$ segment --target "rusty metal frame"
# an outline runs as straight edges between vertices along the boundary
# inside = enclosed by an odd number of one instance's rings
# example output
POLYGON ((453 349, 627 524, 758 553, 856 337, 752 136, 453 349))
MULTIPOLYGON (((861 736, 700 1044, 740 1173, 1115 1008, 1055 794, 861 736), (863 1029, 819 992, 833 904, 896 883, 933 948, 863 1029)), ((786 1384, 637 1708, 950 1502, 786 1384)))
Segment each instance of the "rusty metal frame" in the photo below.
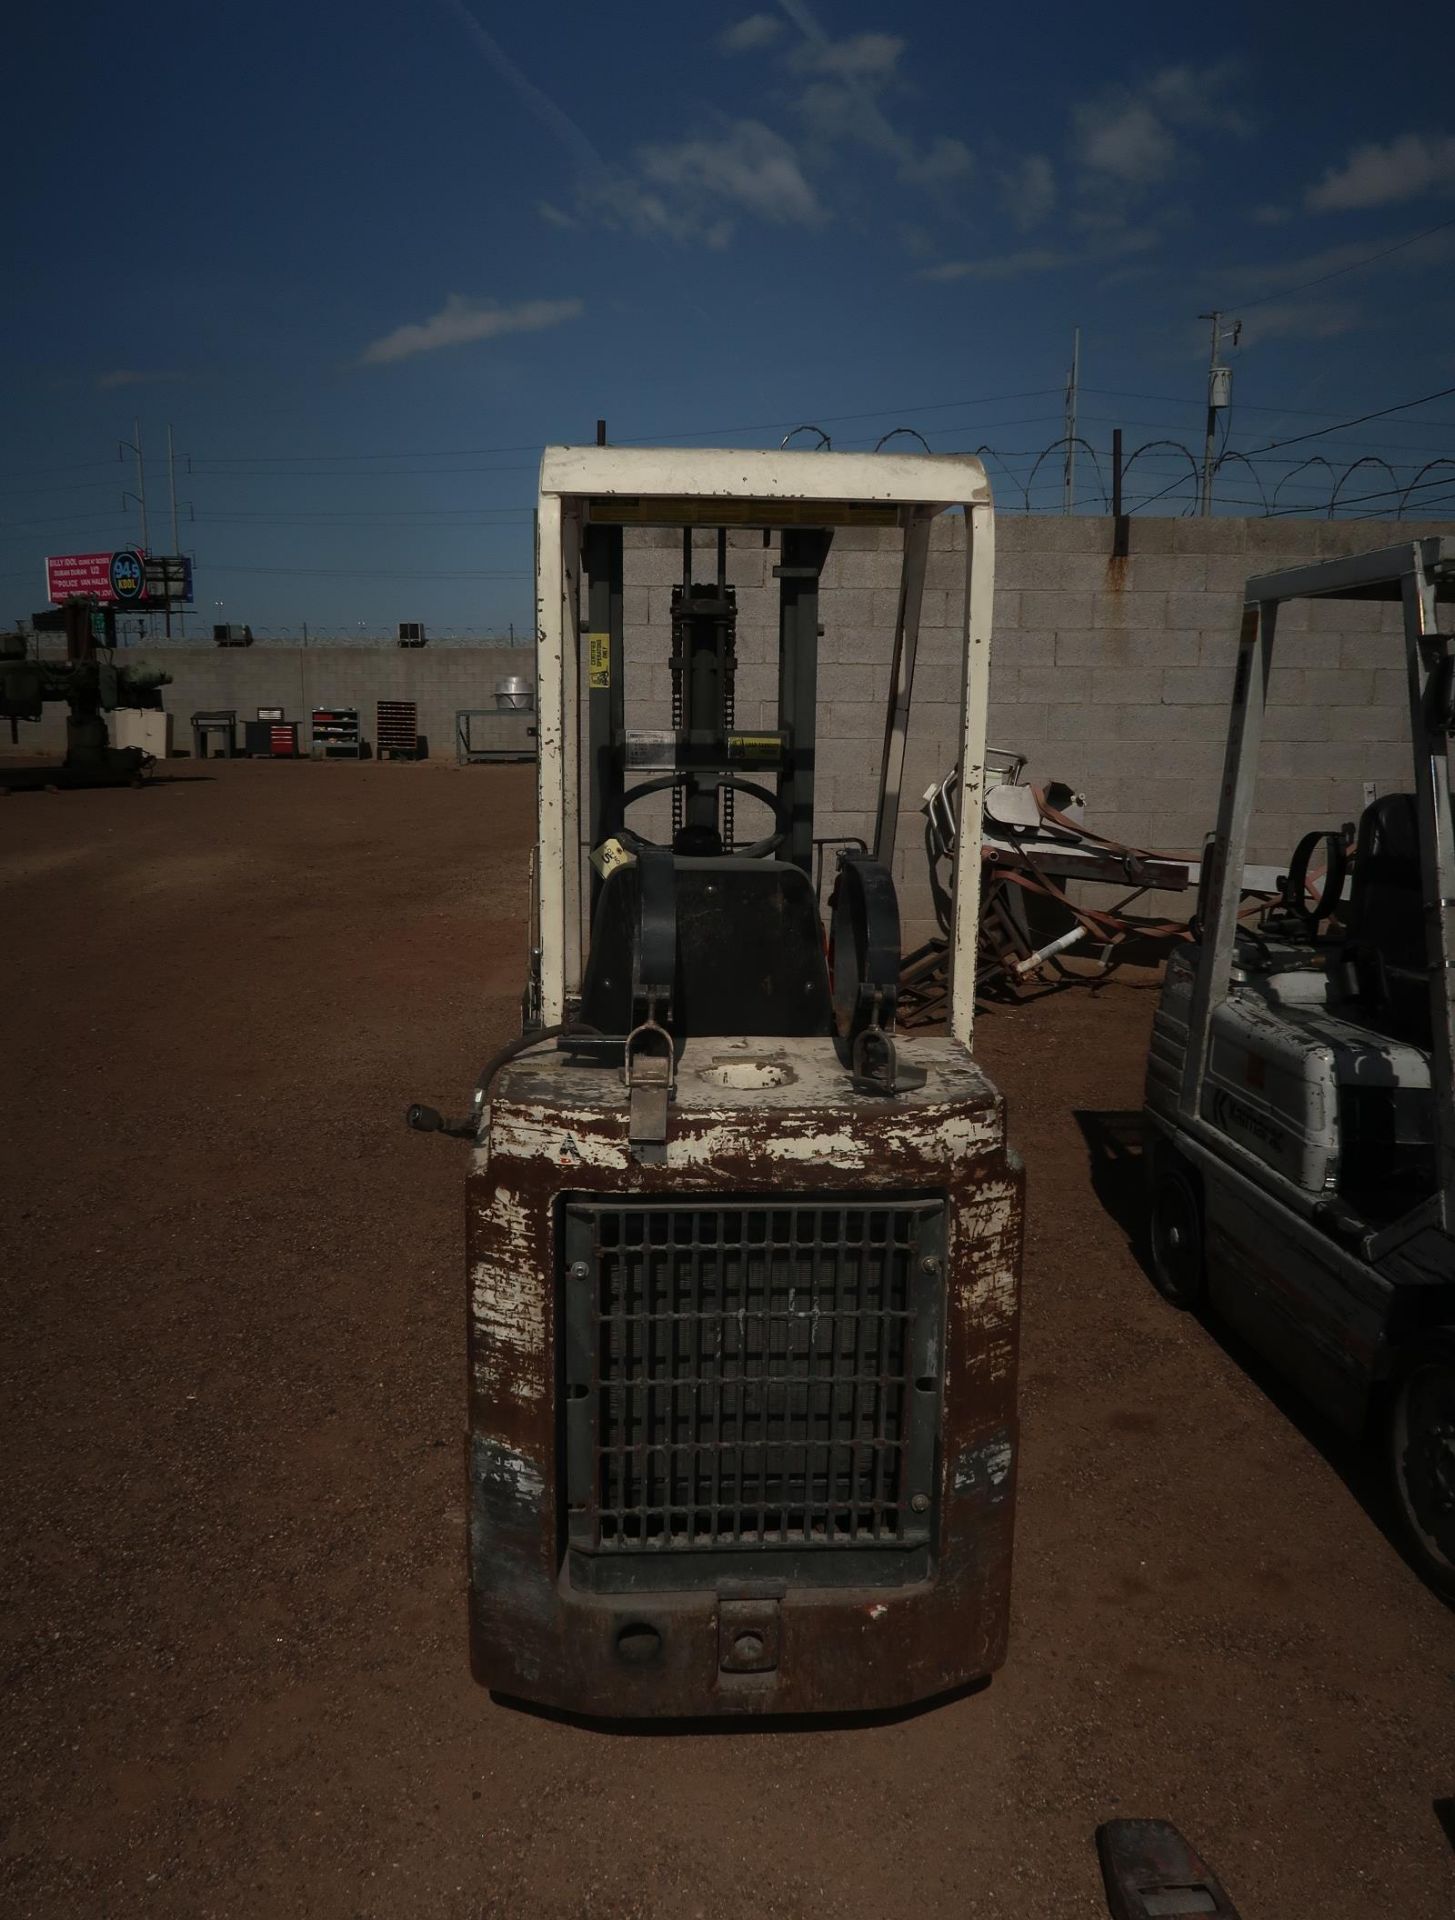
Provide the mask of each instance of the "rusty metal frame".
POLYGON ((917 1043, 939 1053, 929 1089, 901 1100, 850 1103, 808 1068, 819 1041, 783 1042, 783 1059, 799 1068, 805 1098, 785 1108, 707 1094, 674 1112, 671 1160, 641 1165, 630 1154, 625 1114, 605 1096, 609 1076, 588 1064, 571 1065, 547 1043, 502 1070, 491 1103, 488 1153, 477 1151, 467 1187, 469 1266, 471 1648, 475 1677, 499 1692, 594 1715, 753 1714, 886 1708, 938 1694, 994 1672, 1006 1651, 1017 1440, 1016 1387, 1023 1172, 1005 1145, 1003 1103, 973 1063, 948 1041, 917 1043), (571 1200, 632 1194, 643 1206, 680 1204, 686 1180, 697 1205, 782 1197, 789 1180, 808 1207, 852 1189, 860 1204, 937 1195, 945 1207, 944 1336, 931 1373, 942 1411, 930 1485, 930 1573, 902 1584, 808 1585, 761 1566, 724 1565, 710 1588, 666 1581, 647 1591, 599 1591, 572 1578, 567 1377, 569 1327, 560 1292, 569 1283, 564 1210, 571 1200), (768 1610, 772 1665, 738 1657, 733 1608, 750 1600, 768 1610))

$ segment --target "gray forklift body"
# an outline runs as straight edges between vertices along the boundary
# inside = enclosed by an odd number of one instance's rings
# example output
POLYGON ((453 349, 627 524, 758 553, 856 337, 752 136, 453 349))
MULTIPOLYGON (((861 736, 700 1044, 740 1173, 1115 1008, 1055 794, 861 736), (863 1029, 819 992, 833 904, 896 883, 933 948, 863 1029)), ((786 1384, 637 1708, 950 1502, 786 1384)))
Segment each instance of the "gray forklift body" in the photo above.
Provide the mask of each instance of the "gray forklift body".
POLYGON ((1437 605, 1455 597, 1455 541, 1430 537, 1372 553, 1251 579, 1246 592, 1217 827, 1205 866, 1201 941, 1170 962, 1156 1016, 1145 1091, 1151 1161, 1190 1169, 1200 1194, 1203 1278, 1207 1301, 1340 1425, 1355 1431, 1367 1420, 1374 1389, 1398 1373, 1402 1352, 1455 1324, 1455 1084, 1452 1080, 1452 964, 1455 960, 1455 852, 1448 763, 1455 667, 1451 636, 1437 631, 1437 605), (1306 597, 1400 603, 1412 746, 1412 792, 1378 799, 1365 812, 1340 939, 1319 943, 1312 925, 1240 944, 1240 888, 1252 818, 1256 771, 1280 608, 1306 597))

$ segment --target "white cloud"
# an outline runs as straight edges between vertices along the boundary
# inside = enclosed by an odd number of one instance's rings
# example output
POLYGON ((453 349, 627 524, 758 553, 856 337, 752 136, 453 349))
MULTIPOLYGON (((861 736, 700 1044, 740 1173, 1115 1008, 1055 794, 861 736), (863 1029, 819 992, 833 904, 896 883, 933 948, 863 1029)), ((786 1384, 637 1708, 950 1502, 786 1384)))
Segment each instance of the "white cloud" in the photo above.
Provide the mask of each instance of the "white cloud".
POLYGON ((1342 168, 1331 169, 1306 195, 1306 204, 1312 211, 1343 211, 1392 204, 1429 193, 1455 191, 1455 136, 1430 137, 1409 133, 1385 145, 1370 143, 1355 148, 1342 168))
POLYGON ((1233 61, 1221 61, 1199 69, 1183 65, 1162 69, 1135 87, 1120 86, 1072 109, 1071 152, 1083 169, 1082 190, 1106 199, 1125 201, 1144 195, 1189 164, 1191 153, 1182 136, 1190 130, 1245 136, 1252 130, 1246 114, 1225 96, 1238 71, 1233 61))
POLYGON ((1255 223, 1268 226, 1286 225, 1293 217, 1292 209, 1273 203, 1265 203, 1253 209, 1251 216, 1255 223))
POLYGON ((715 43, 720 51, 731 54, 753 51, 772 43, 782 31, 782 22, 776 16, 758 13, 742 19, 719 34, 715 43))
POLYGON ((900 36, 873 32, 860 33, 840 41, 831 40, 820 32, 806 38, 789 57, 789 65, 800 71, 824 74, 842 80, 882 81, 893 73, 906 43, 900 36))
POLYGON ((787 56, 786 66, 811 78, 797 104, 799 118, 818 147, 823 164, 834 164, 834 147, 852 142, 863 145, 893 161, 900 180, 917 187, 940 187, 968 176, 974 161, 963 141, 949 136, 930 136, 924 145, 899 131, 887 114, 881 99, 898 85, 897 66, 906 41, 894 34, 865 32, 837 41, 823 31, 806 0, 780 0, 784 10, 803 37, 787 56))
POLYGON ((968 178, 974 170, 974 160, 967 146, 957 138, 942 135, 934 138, 922 152, 909 154, 900 161, 900 178, 912 184, 926 186, 943 185, 968 178))
POLYGON ((1074 149, 1081 164, 1091 172, 1126 188, 1145 189, 1165 178, 1175 164, 1178 148, 1175 136, 1146 101, 1128 100, 1117 102, 1104 101, 1076 108, 1074 114, 1074 149))
POLYGON ((564 229, 575 229, 579 224, 572 215, 550 202, 543 200, 537 203, 537 212, 547 224, 564 229))
POLYGON ((970 279, 985 282, 1009 281, 1036 273, 1055 270, 1073 263, 1074 256, 1066 252, 1049 249, 1024 249, 1010 254, 968 261, 949 261, 921 271, 917 277, 927 281, 944 283, 970 279))
POLYGON ((1224 98, 1225 89, 1237 79, 1237 62, 1225 59, 1202 69, 1182 64, 1158 71, 1145 86, 1147 95, 1167 117, 1180 126, 1207 128, 1245 137, 1253 131, 1249 116, 1235 103, 1224 98))
POLYGON ((640 151, 643 177, 671 198, 675 208, 662 201, 667 220, 692 229, 709 224, 714 207, 742 210, 772 224, 814 224, 825 216, 792 145, 759 121, 745 120, 732 123, 717 135, 699 137, 671 145, 649 146, 640 151))
POLYGON ((553 327, 580 316, 584 308, 579 298, 528 301, 509 307, 451 294, 440 311, 423 321, 404 324, 367 346, 360 355, 360 365, 387 364, 443 348, 496 338, 509 333, 535 331, 553 327))
POLYGON ((1022 231, 1027 231, 1046 218, 1054 206, 1056 195, 1055 174, 1050 160, 1043 154, 1030 154, 1000 169, 998 177, 1002 201, 1013 223, 1022 231))
POLYGON ((1240 346, 1246 349, 1276 338, 1300 340, 1321 340, 1334 338, 1355 330, 1364 323, 1364 316, 1356 303, 1346 301, 1311 300, 1293 300, 1259 307, 1244 323, 1240 346))

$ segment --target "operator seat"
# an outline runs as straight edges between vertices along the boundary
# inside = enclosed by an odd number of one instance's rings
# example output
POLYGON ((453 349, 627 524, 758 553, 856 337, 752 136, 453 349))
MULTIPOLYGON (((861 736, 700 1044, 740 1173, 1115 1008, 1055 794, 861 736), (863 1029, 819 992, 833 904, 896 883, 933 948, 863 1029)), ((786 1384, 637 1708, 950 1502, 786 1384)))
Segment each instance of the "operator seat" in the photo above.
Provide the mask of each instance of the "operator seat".
MULTIPOLYGON (((746 856, 693 857, 674 855, 673 859, 677 952, 669 1027, 675 1038, 741 1036, 830 1037, 835 1031, 826 957, 816 895, 808 875, 791 863, 746 856)), ((635 862, 613 869, 604 880, 595 912, 581 1000, 581 1021, 606 1035, 624 1035, 632 1025, 632 983, 641 905, 640 872, 635 862)))
POLYGON ((1427 1049, 1431 1044, 1426 918, 1415 796, 1407 792, 1378 797, 1364 811, 1359 824, 1343 948, 1339 955, 1338 980, 1341 1000, 1354 1005, 1364 1019, 1390 1036, 1427 1049))

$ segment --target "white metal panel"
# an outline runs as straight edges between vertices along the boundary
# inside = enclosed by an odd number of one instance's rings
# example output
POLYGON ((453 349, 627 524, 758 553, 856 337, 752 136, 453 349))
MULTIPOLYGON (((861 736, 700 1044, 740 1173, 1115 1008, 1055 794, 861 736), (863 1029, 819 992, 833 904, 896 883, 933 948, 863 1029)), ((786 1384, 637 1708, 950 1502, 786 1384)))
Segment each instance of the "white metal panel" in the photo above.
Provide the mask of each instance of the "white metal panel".
POLYGON ((1419 565, 1427 572, 1455 561, 1455 542, 1440 535, 1369 552, 1320 562, 1249 579, 1244 600, 1250 605, 1296 598, 1346 595, 1400 600, 1403 583, 1419 565))
POLYGON ((1217 825, 1210 855, 1212 867, 1200 961, 1193 989, 1187 1048, 1179 1106, 1184 1122, 1197 1118, 1214 1010, 1226 998, 1239 923, 1240 890, 1235 878, 1244 867, 1250 830, 1278 607, 1277 600, 1245 609, 1240 635, 1217 825))
POLYGON ((954 879, 954 915, 950 951, 950 1030, 952 1037, 969 1049, 973 1032, 981 886, 981 847, 986 769, 986 745, 994 580, 994 521, 987 485, 982 500, 966 506, 966 553, 963 626, 964 664, 959 772, 960 828, 957 840, 954 879))
POLYGON ((544 449, 540 483, 542 496, 597 495, 712 497, 761 501, 822 501, 954 505, 990 501, 990 492, 982 462, 969 455, 855 454, 802 450, 743 450, 563 446, 544 449))
POLYGON ((563 677, 566 615, 561 546, 562 509, 559 497, 543 493, 539 502, 537 530, 537 594, 539 630, 537 648, 538 717, 538 824, 542 1015, 546 1025, 558 1025, 564 1017, 566 932, 565 906, 567 830, 565 780, 563 677))
POLYGON ((581 799, 585 745, 582 726, 581 537, 581 504, 569 500, 562 503, 561 520, 562 612, 562 755, 564 896, 563 913, 565 944, 562 966, 566 1002, 580 990, 584 941, 583 916, 585 910, 584 861, 580 846, 581 799))

